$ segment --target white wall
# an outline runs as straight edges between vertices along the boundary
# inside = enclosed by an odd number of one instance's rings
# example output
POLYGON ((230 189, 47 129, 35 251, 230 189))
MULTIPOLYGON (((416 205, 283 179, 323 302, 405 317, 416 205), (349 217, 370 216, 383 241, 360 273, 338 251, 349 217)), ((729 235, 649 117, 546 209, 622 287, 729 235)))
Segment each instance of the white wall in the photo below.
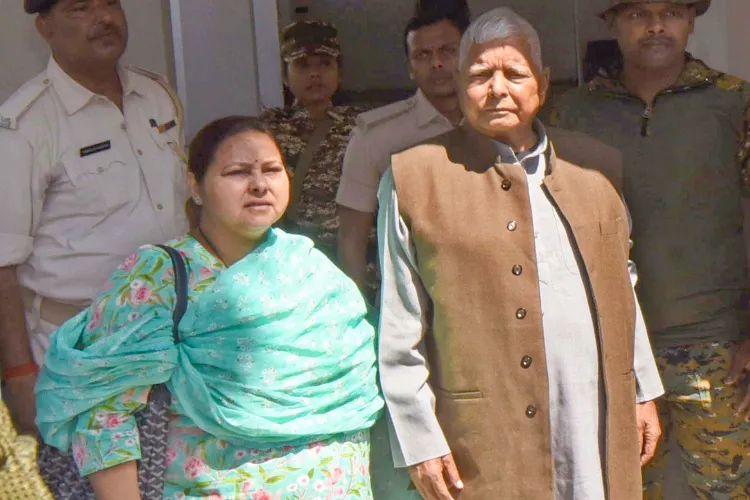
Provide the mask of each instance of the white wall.
POLYGON ((750 31, 747 24, 750 19, 750 0, 715 0, 707 13, 698 19, 695 32, 691 38, 689 48, 692 53, 716 69, 750 80, 750 31))
POLYGON ((253 18, 252 2, 248 0, 222 0, 216 3, 205 0, 170 0, 175 52, 175 61, 178 90, 186 110, 185 132, 188 139, 211 120, 224 116, 238 114, 256 115, 260 110, 260 89, 256 67, 257 60, 253 18))
MULTIPOLYGON (((48 48, 34 28, 34 17, 24 13, 21 0, 0 0, 0 48, 0 103, 8 98, 20 85, 40 72, 45 68, 49 55, 48 48)), ((169 75, 171 71, 171 50, 168 32, 168 15, 160 0, 124 0, 123 4, 128 18, 130 34, 129 45, 124 60, 162 74, 169 75)))

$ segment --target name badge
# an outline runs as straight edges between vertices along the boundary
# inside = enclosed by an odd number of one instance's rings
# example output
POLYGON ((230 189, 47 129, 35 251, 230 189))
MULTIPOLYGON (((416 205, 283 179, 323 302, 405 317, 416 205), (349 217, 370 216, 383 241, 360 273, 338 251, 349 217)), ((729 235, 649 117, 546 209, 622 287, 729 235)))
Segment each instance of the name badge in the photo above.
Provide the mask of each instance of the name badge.
POLYGON ((100 143, 88 146, 80 149, 80 157, 82 158, 88 156, 111 149, 111 141, 105 141, 100 143))
POLYGON ((170 120, 172 121, 167 122, 164 124, 158 126, 157 129, 160 134, 168 131, 175 127, 176 127, 176 121, 174 120, 170 120))

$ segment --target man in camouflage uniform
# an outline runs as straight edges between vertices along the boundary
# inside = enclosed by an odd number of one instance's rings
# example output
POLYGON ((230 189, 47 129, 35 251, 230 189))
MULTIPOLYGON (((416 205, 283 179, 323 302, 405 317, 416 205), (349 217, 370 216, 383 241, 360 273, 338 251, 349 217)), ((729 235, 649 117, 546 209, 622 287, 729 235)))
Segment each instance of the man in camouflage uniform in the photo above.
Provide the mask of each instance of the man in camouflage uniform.
MULTIPOLYGON (((696 18, 709 8, 710 0, 675 0, 671 2, 642 0, 616 0, 603 15, 618 40, 623 59, 614 71, 603 71, 584 87, 570 92, 560 100, 552 117, 561 125, 588 133, 620 149, 624 154, 625 196, 633 218, 633 258, 639 268, 638 293, 667 393, 660 403, 666 436, 674 432, 690 488, 701 499, 750 499, 750 426, 747 422, 750 396, 739 382, 745 377, 750 355, 746 315, 747 269, 743 226, 750 229, 748 177, 750 83, 714 70, 684 52, 696 18)), ((644 472, 645 498, 662 499, 667 450, 664 445, 644 472)))
POLYGON ((284 83, 295 98, 291 107, 268 109, 260 117, 270 128, 278 142, 293 180, 292 199, 282 224, 286 230, 310 237, 321 251, 336 261, 336 241, 338 226, 335 198, 341 173, 341 164, 351 130, 356 125, 356 116, 365 110, 358 107, 333 105, 332 99, 340 84, 340 51, 336 27, 321 21, 308 20, 294 23, 283 29, 281 53, 284 67, 284 83))

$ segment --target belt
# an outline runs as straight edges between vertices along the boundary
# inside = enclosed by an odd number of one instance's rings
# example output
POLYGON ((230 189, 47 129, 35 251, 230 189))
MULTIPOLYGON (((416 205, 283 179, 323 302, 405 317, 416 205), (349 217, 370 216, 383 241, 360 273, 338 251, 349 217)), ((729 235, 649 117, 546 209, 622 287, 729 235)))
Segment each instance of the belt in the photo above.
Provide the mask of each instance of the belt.
MULTIPOLYGON (((42 299, 39 305, 39 318, 54 325, 59 325, 81 312, 84 308, 60 302, 44 297, 38 297, 42 299)), ((26 311, 33 313, 35 309, 34 305, 38 295, 29 289, 22 288, 21 292, 23 304, 26 311)))

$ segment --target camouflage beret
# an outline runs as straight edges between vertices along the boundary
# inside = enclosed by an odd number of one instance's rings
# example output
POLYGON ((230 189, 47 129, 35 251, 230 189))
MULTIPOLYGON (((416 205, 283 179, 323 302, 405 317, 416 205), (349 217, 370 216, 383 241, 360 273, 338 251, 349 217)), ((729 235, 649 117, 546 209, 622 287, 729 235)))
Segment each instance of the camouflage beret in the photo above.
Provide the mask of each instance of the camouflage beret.
POLYGON ((599 17, 604 18, 613 9, 627 4, 650 3, 662 3, 666 1, 676 4, 695 6, 697 15, 702 15, 707 11, 711 4, 711 0, 610 0, 610 6, 605 11, 601 13, 599 17))
POLYGON ((57 0, 24 0, 24 8, 27 14, 34 14, 44 10, 54 5, 57 0))
POLYGON ((340 54, 340 47, 337 35, 337 30, 332 24, 317 20, 303 20, 291 24, 284 28, 281 35, 281 56, 284 61, 289 62, 304 56, 315 54, 325 54, 337 58, 340 54))

